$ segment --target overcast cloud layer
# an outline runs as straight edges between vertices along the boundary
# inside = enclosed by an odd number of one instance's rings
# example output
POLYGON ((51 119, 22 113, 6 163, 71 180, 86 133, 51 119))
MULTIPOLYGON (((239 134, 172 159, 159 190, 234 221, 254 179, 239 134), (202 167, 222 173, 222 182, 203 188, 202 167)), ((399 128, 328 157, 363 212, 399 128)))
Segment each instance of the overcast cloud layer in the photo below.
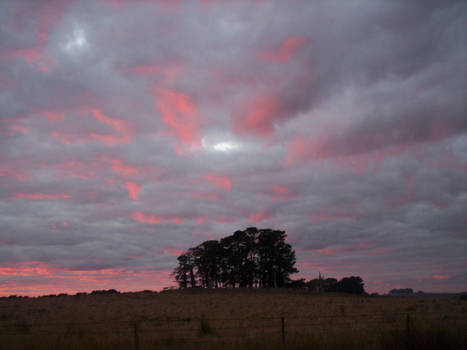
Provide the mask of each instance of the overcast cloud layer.
POLYGON ((182 249, 253 226, 286 230, 297 254, 299 277, 361 275, 369 291, 385 292, 397 286, 432 291, 467 291, 467 40, 467 6, 465 1, 346 0, 342 1, 127 0, 77 1, 54 0, 34 1, 5 0, 0 5, 0 295, 18 294, 31 295, 110 288, 126 290, 160 289, 173 284, 170 274, 182 249))

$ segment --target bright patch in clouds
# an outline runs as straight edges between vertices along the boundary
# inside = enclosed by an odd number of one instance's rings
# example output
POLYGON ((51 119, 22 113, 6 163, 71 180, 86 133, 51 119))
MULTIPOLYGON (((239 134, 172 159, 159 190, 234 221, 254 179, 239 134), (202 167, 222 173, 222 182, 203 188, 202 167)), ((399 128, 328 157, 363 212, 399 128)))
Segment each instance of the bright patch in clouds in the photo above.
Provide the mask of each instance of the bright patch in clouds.
POLYGON ((64 48, 67 52, 72 53, 79 52, 77 51, 86 47, 88 43, 85 33, 83 29, 78 27, 75 27, 72 33, 68 37, 66 43, 64 44, 64 48))
POLYGON ((217 139, 215 140, 211 140, 207 138, 202 138, 201 142, 204 149, 208 151, 218 152, 225 153, 229 153, 233 152, 240 151, 242 147, 240 143, 236 141, 227 139, 225 140, 221 140, 217 139))

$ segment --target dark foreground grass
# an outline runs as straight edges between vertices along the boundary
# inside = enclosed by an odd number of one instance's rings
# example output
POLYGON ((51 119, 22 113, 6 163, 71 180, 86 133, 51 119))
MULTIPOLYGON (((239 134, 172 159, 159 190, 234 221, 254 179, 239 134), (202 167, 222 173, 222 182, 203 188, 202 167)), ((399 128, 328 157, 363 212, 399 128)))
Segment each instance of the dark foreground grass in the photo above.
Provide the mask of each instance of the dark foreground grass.
POLYGON ((355 349, 396 350, 467 349, 467 302, 458 300, 394 298, 360 296, 325 295, 288 291, 258 291, 239 290, 235 291, 190 291, 163 293, 137 293, 114 295, 65 296, 52 298, 0 300, 0 350, 60 350, 187 349, 228 349, 256 350, 269 349, 314 349, 318 350, 355 349), (285 320, 282 334, 282 316, 285 320))
MULTIPOLYGON (((185 339, 168 334, 161 338, 155 339, 150 337, 140 340, 139 349, 197 349, 210 349, 214 350, 225 349, 237 350, 296 349, 332 350, 337 349, 357 350, 364 349, 399 350, 442 350, 467 349, 467 342, 465 330, 437 326, 415 331, 408 336, 404 330, 381 330, 356 331, 349 328, 342 328, 338 330, 330 330, 322 334, 299 333, 291 334, 286 340, 284 348, 281 338, 273 335, 253 337, 232 337, 225 339, 214 334, 203 338, 191 339, 185 339)), ((0 345, 0 349, 61 350, 65 349, 88 350, 112 350, 135 349, 134 340, 108 336, 96 337, 90 337, 84 334, 54 336, 50 334, 39 337, 26 337, 4 342, 0 345)))

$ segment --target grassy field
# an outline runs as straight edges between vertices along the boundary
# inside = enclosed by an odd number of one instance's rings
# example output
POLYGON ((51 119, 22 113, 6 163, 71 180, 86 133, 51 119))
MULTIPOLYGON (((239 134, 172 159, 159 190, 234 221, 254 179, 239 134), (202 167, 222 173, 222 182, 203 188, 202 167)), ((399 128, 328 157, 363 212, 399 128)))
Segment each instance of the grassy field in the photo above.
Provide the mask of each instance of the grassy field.
POLYGON ((191 290, 156 293, 148 292, 107 295, 93 295, 0 299, 0 350, 37 349, 100 349, 287 349, 467 349, 467 302, 456 299, 354 296, 350 295, 324 295, 292 290, 191 290))

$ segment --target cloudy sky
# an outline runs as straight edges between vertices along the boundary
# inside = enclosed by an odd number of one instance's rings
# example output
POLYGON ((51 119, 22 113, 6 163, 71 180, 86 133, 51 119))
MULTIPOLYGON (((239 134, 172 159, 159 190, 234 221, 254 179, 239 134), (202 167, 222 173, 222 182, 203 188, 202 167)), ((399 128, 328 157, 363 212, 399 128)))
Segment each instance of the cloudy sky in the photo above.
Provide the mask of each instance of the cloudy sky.
POLYGON ((273 0, 85 0, 1 1, 0 7, 0 295, 34 295, 113 288, 123 291, 153 289, 173 285, 170 274, 181 251, 209 239, 216 239, 250 226, 286 230, 297 255, 299 277, 314 278, 320 272, 329 277, 361 275, 369 292, 387 292, 390 288, 405 287, 427 291, 467 291, 467 40, 467 6, 465 1, 347 0, 337 1, 273 0))

